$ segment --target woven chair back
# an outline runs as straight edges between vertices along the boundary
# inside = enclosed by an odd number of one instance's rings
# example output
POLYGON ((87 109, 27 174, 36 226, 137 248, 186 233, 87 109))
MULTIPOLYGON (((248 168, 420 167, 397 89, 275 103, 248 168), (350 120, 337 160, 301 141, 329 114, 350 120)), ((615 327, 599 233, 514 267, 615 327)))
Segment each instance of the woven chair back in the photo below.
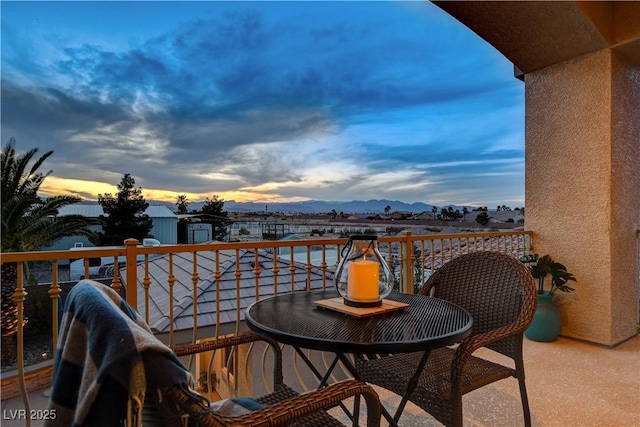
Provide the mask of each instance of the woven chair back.
POLYGON ((435 272, 427 281, 421 290, 423 294, 429 294, 456 303, 470 312, 474 319, 473 335, 509 325, 513 325, 520 334, 491 346, 491 348, 510 357, 514 357, 519 348, 518 341, 522 340, 522 333, 529 324, 535 310, 536 290, 534 281, 524 264, 514 257, 496 252, 477 252, 463 255, 447 263, 435 272))

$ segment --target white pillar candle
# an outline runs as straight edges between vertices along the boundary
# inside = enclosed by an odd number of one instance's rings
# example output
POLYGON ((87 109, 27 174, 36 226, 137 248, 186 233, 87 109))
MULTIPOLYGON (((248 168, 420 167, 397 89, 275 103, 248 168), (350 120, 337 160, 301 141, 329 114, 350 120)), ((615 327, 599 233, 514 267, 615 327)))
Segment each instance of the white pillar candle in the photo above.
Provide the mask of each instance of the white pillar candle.
POLYGON ((360 301, 376 301, 379 297, 379 266, 377 262, 364 260, 349 262, 348 269, 347 296, 349 300, 360 301))

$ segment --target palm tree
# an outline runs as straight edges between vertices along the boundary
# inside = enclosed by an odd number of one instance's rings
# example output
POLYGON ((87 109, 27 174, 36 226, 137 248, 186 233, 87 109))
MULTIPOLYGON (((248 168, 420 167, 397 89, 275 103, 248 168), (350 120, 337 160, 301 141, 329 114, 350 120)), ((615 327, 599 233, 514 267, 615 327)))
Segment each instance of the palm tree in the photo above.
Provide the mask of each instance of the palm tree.
MULTIPOLYGON (((52 171, 44 173, 38 171, 42 164, 54 151, 49 151, 35 161, 30 169, 26 168, 39 150, 34 148, 21 155, 17 154, 14 147, 15 141, 12 137, 1 152, 1 243, 0 252, 11 252, 32 251, 63 237, 78 235, 93 235, 88 226, 94 225, 94 221, 79 215, 57 217, 60 207, 80 202, 80 198, 69 196, 56 196, 44 199, 37 195, 39 188, 52 171)), ((2 363, 12 364, 15 358, 15 335, 18 325, 17 315, 18 309, 14 297, 17 285, 17 264, 4 262, 1 266, 1 305, 2 363)))
POLYGON ((185 194, 180 194, 182 195, 177 196, 176 205, 178 214, 186 214, 188 211, 188 206, 190 202, 185 194))

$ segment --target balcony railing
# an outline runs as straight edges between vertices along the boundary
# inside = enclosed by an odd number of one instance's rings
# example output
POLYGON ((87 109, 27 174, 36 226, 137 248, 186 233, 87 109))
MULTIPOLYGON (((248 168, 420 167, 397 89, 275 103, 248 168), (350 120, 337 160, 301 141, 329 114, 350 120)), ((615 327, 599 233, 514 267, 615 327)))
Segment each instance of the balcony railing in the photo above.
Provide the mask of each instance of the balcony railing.
MULTIPOLYGON (((17 263, 18 277, 15 298, 17 305, 17 381, 25 409, 29 413, 28 387, 25 378, 25 339, 24 312, 30 296, 26 292, 25 278, 48 287, 51 309, 51 334, 52 350, 57 346, 60 307, 65 288, 75 283, 67 266, 74 260, 83 259, 82 276, 105 281, 124 296, 129 303, 139 311, 161 340, 170 345, 215 337, 243 329, 244 309, 249 303, 274 294, 333 287, 333 273, 340 260, 340 251, 347 242, 346 238, 315 239, 149 246, 140 246, 136 240, 130 238, 123 247, 94 248, 81 250, 2 253, 1 263, 17 263), (98 258, 111 260, 100 268, 92 267, 92 261, 98 258)), ((396 278, 396 289, 402 292, 415 293, 433 270, 461 254, 478 251, 497 251, 519 257, 532 252, 532 234, 526 230, 476 233, 382 236, 378 238, 380 250, 391 266, 396 278)), ((3 395, 11 392, 5 389, 3 395)))

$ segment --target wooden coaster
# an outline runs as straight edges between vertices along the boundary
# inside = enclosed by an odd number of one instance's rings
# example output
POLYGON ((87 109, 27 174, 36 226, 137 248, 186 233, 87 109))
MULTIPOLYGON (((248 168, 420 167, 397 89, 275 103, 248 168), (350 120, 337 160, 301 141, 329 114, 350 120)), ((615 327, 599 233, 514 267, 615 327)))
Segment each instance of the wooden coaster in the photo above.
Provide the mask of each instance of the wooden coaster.
POLYGON ((342 297, 338 297, 334 298, 314 301, 314 304, 324 308, 340 312, 357 317, 365 317, 397 310, 407 307, 409 304, 391 300, 383 299, 381 305, 377 307, 354 307, 345 305, 342 297))

